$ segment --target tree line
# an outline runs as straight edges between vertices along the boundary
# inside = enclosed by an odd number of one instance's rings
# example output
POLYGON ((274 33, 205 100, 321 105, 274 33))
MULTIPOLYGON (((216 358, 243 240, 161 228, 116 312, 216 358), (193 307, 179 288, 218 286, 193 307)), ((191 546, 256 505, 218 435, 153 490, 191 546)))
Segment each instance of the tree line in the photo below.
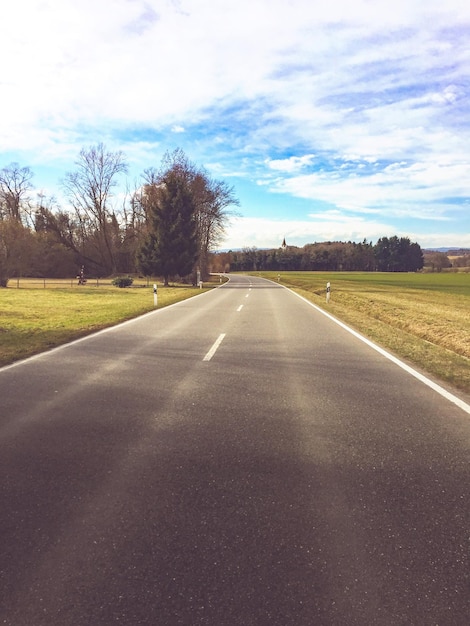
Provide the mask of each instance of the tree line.
POLYGON ((80 150, 73 172, 67 172, 60 185, 69 206, 65 209, 53 198, 41 194, 33 201, 33 171, 14 162, 0 170, 0 286, 6 286, 10 277, 17 276, 62 278, 82 273, 93 277, 138 273, 155 276, 164 276, 166 284, 172 278, 192 279, 197 267, 203 277, 208 273, 209 253, 221 243, 227 222, 238 202, 232 187, 225 182, 212 178, 207 171, 191 162, 181 149, 166 153, 159 167, 147 168, 131 191, 127 182, 124 194, 117 192, 118 183, 129 171, 124 153, 108 151, 102 143, 80 150))
POLYGON ((253 248, 247 248, 217 255, 213 259, 213 270, 218 271, 371 271, 397 271, 414 272, 423 268, 424 256, 419 244, 411 242, 409 238, 393 236, 380 238, 375 245, 365 240, 361 243, 349 242, 329 242, 309 244, 301 247, 283 245, 279 248, 264 250, 253 248))
MULTIPOLYGON (((14 162, 0 170, 0 286, 6 286, 10 277, 39 277, 62 278, 77 275, 98 277, 139 273, 148 276, 162 276, 166 284, 174 277, 195 282, 196 269, 204 279, 210 271, 250 271, 254 270, 295 271, 417 271, 423 268, 424 256, 420 246, 406 237, 382 237, 376 242, 329 242, 308 244, 302 247, 284 245, 279 248, 266 250, 251 248, 216 254, 212 252, 222 243, 227 223, 238 203, 233 188, 225 182, 212 178, 205 169, 192 163, 181 149, 165 154, 159 166, 146 169, 131 190, 127 181, 125 192, 118 192, 118 182, 129 173, 124 153, 108 151, 102 143, 80 150, 73 172, 67 172, 60 184, 68 207, 62 207, 55 198, 40 194, 33 200, 33 171, 14 162)), ((434 256, 432 265, 440 268, 445 261, 434 256)))

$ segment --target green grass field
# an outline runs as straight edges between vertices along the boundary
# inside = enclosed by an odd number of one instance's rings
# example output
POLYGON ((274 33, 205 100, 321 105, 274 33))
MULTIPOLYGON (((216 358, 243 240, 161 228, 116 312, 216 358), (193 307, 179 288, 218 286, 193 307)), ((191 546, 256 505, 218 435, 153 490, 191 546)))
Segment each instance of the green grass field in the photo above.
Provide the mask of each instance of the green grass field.
MULTIPOLYGON (((437 379, 470 394, 470 273, 443 273, 425 274, 403 273, 321 272, 280 272, 280 282, 289 287, 351 326, 375 342, 437 379), (326 303, 326 282, 331 282, 331 302, 326 303)), ((278 281, 278 272, 252 273, 278 281)))
MULTIPOLYGON (((93 287, 88 285, 70 288, 70 281, 59 282, 55 281, 52 288, 41 288, 41 281, 30 283, 21 280, 21 288, 10 287, 5 289, 0 289, 0 366, 32 355, 150 311, 154 309, 153 286, 147 287, 143 284, 136 287, 122 289, 112 286, 93 287)), ((201 293, 201 289, 185 286, 162 287, 158 286, 158 309, 201 293)), ((216 285, 205 283, 205 290, 216 285)), ((16 286, 16 280, 9 283, 16 286)))

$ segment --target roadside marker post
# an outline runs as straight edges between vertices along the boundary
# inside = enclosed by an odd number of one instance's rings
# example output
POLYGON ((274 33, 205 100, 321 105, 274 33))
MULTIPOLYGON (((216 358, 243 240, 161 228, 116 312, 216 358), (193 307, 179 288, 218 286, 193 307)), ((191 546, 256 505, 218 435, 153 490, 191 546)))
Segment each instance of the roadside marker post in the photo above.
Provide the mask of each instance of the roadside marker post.
POLYGON ((329 303, 330 299, 331 288, 330 283, 331 282, 327 282, 326 289, 326 302, 329 303))
POLYGON ((157 288, 157 284, 155 284, 153 285, 154 301, 154 306, 157 307, 158 303, 158 297, 157 288))

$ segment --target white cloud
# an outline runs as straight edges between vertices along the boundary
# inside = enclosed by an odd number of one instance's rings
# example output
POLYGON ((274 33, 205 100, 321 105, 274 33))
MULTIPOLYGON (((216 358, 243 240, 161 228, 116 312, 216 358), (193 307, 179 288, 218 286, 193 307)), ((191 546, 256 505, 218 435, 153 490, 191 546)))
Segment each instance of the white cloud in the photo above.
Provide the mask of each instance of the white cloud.
POLYGON ((316 155, 310 154, 309 155, 297 156, 292 156, 286 159, 267 159, 266 164, 269 169, 291 173, 300 170, 305 167, 311 165, 316 155))
POLYGON ((390 164, 383 169, 366 174, 356 169, 345 175, 333 170, 264 181, 273 191, 307 199, 323 201, 346 210, 367 214, 377 214, 384 213, 388 216, 404 216, 430 220, 442 220, 450 198, 460 197, 464 198, 470 196, 470 158, 468 162, 454 163, 415 162, 410 165, 402 162, 390 164))
MULTIPOLYGON (((321 3, 310 0, 265 0, 215 3, 201 0, 162 3, 121 0, 97 3, 90 0, 27 0, 9 4, 5 9, 0 39, 1 57, 15 60, 2 69, 2 81, 9 94, 6 105, 13 121, 27 124, 48 119, 58 123, 107 119, 152 122, 159 120, 175 120, 227 98, 271 97, 273 105, 286 105, 285 116, 318 124, 339 121, 337 112, 316 104, 326 94, 354 91, 368 82, 378 90, 384 88, 376 74, 364 73, 357 85, 357 72, 375 62, 411 61, 413 71, 423 62, 416 29, 397 38, 398 30, 424 17, 420 3, 356 2, 321 3), (12 23, 21 23, 21 29, 11 28, 12 23)), ((465 3, 453 0, 445 6, 434 1, 426 4, 425 15, 429 22, 429 33, 423 43, 433 49, 432 29, 433 18, 440 27, 456 14, 470 15, 465 3)), ((393 75, 398 81, 403 68, 398 66, 393 75)))

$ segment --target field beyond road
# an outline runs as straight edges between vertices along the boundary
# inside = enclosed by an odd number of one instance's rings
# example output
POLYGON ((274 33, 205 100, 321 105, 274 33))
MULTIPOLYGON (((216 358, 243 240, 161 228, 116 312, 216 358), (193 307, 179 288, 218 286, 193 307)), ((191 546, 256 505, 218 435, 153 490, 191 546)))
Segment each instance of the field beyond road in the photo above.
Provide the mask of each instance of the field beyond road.
MULTIPOLYGON (((20 288, 16 288, 17 280, 9 281, 10 288, 0 289, 0 367, 129 319, 139 316, 154 309, 153 286, 139 285, 129 288, 119 288, 112 286, 79 286, 70 287, 71 280, 59 282, 28 281, 22 278, 20 288), (43 284, 50 284, 52 288, 43 288, 43 284)), ((175 286, 165 287, 157 286, 158 309, 201 293, 199 288, 188 286, 175 286)), ((204 283, 204 289, 213 288, 217 283, 204 283)))
POLYGON ((252 272, 252 274, 268 278, 287 286, 363 334, 376 343, 438 380, 466 393, 470 393, 470 273, 428 273, 304 272, 252 272), (326 304, 326 285, 329 281, 331 285, 330 302, 326 304))

